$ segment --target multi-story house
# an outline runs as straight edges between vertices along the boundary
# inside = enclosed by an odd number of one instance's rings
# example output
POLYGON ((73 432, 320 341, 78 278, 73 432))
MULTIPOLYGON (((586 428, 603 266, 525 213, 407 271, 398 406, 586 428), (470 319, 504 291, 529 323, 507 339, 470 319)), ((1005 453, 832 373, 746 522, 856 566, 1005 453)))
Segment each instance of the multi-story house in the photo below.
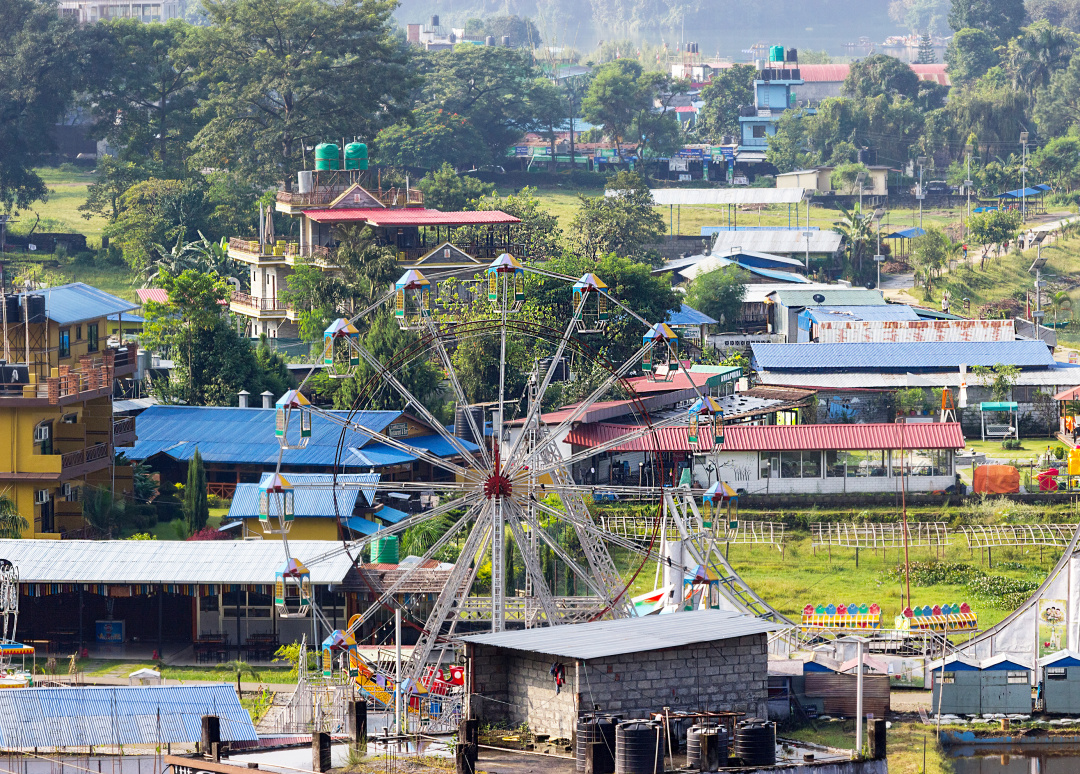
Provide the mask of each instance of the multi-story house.
POLYGON ((127 313, 138 306, 79 282, 26 294, 3 296, 0 306, 2 357, 0 368, 0 492, 10 498, 28 525, 24 535, 51 539, 78 533, 84 526, 81 497, 86 487, 102 487, 121 495, 132 491, 131 467, 114 465, 114 447, 129 445, 135 441, 134 418, 113 419, 112 399, 115 381, 136 373, 136 345, 109 345, 106 335, 108 316, 127 313))
POLYGON ((149 2, 134 0, 60 0, 58 10, 61 18, 72 18, 80 24, 94 23, 112 18, 132 18, 146 22, 161 22, 176 18, 183 18, 183 5, 181 0, 153 0, 149 2))
POLYGON ((377 245, 393 247, 403 272, 411 268, 429 272, 452 271, 465 278, 480 272, 503 251, 523 258, 515 227, 521 220, 500 211, 445 212, 424 207, 423 191, 412 188, 383 188, 378 173, 367 169, 367 148, 360 142, 346 146, 343 164, 336 145, 324 144, 316 148, 316 171, 299 171, 297 185, 277 191, 275 211, 299 218, 298 238, 275 239, 268 212, 257 238, 230 238, 228 254, 249 268, 250 292, 234 292, 229 310, 247 319, 250 337, 296 338, 298 313, 280 298, 296 265, 306 263, 328 272, 339 271, 334 259, 343 236, 342 227, 371 226, 377 245))
POLYGON ((796 49, 785 49, 781 46, 771 46, 769 61, 758 61, 758 78, 754 81, 755 105, 740 108, 740 137, 735 161, 742 166, 764 162, 769 138, 775 135, 778 122, 785 111, 796 107, 797 97, 793 89, 804 84, 802 78, 796 49))

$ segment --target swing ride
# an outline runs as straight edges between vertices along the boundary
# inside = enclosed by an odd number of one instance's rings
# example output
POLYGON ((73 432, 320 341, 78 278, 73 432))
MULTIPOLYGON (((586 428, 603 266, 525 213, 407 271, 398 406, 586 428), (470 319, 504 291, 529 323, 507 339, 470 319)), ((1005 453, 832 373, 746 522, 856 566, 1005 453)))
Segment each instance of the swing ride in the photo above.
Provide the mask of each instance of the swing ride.
MULTIPOLYGON (((588 508, 596 488, 575 481, 573 467, 636 440, 650 451, 651 482, 666 481, 658 432, 689 424, 692 442, 702 455, 711 453, 723 443, 723 413, 718 402, 695 384, 678 354, 676 334, 664 323, 650 323, 623 304, 593 273, 574 279, 525 264, 503 253, 485 269, 479 299, 487 298, 484 318, 449 322, 437 316, 439 276, 408 270, 387 293, 350 320, 335 320, 324 333, 323 361, 330 376, 349 377, 364 363, 366 379, 358 379, 358 396, 351 412, 331 412, 314 406, 296 389, 278 400, 276 434, 281 446, 277 472, 262 489, 260 516, 266 531, 281 535, 286 564, 277 574, 275 602, 283 616, 312 616, 331 635, 322 644, 322 679, 351 683, 384 706, 393 706, 393 693, 409 686, 408 710, 398 717, 397 729, 452 729, 462 690, 444 669, 455 665, 452 635, 470 631, 542 626, 711 607, 740 611, 790 624, 744 585, 718 549, 729 523, 720 519, 720 503, 735 499, 730 488, 717 490, 711 519, 704 519, 689 487, 619 486, 610 489, 621 496, 660 502, 648 541, 633 540, 605 529, 588 508), (311 596, 308 569, 290 555, 288 540, 294 486, 280 473, 290 450, 304 447, 314 418, 342 427, 337 467, 349 453, 345 433, 357 433, 430 464, 433 475, 422 487, 437 496, 438 505, 308 561, 310 567, 344 551, 359 565, 362 550, 373 542, 435 520, 450 524, 415 563, 408 566, 341 630, 328 625, 311 596), (458 413, 462 428, 447 429, 405 385, 404 372, 414 363, 430 362, 440 369, 458 407, 471 406, 451 355, 466 341, 497 355, 498 387, 489 422, 467 410, 458 413), (400 437, 378 434, 360 422, 360 407, 369 406, 378 391, 389 392, 401 406, 430 425, 456 453, 443 458, 400 437), (358 634, 378 613, 397 607, 420 635, 404 663, 393 667, 365 660, 357 647, 358 634), (624 398, 637 422, 598 446, 564 454, 558 443, 596 402, 624 398), (553 427, 540 421, 542 408, 562 365, 571 358, 601 367, 600 383, 553 427), (681 369, 697 395, 690 409, 651 419, 626 378, 637 371, 651 379, 671 379, 681 369), (458 557, 425 617, 398 601, 416 571, 450 545, 459 547, 458 557), (561 329, 518 317, 530 287, 525 276, 569 285, 570 313, 561 329), (419 334, 411 345, 383 362, 364 346, 355 323, 386 308, 402 328, 419 334), (621 363, 607 359, 604 335, 611 320, 643 329, 641 346, 621 363), (519 399, 507 395, 507 352, 543 352, 519 399), (644 568, 660 557, 665 579, 644 607, 629 591, 644 568), (524 589, 508 588, 507 568, 524 566, 524 589), (558 594, 551 575, 572 578, 575 594, 558 594)), ((383 480, 375 489, 401 491, 402 483, 383 480)))

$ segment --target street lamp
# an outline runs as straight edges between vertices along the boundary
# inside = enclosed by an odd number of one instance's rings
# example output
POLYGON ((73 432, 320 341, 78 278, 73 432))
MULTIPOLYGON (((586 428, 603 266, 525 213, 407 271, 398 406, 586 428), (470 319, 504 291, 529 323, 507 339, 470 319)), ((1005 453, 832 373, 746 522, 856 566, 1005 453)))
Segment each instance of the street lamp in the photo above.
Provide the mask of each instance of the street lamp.
POLYGON ((919 202, 919 227, 922 228, 923 224, 923 201, 925 198, 925 193, 923 183, 924 168, 927 158, 920 156, 917 160, 919 168, 919 183, 916 197, 919 202))
POLYGON ((1026 130, 1020 133, 1020 143, 1023 149, 1023 163, 1021 168, 1022 176, 1022 203, 1021 212, 1022 222, 1026 222, 1026 195, 1027 149, 1029 134, 1026 130))
POLYGON ((885 257, 881 252, 881 221, 885 214, 885 208, 877 208, 873 214, 872 220, 877 221, 877 248, 874 260, 876 264, 877 276, 876 288, 880 293, 880 276, 881 264, 885 261, 885 257))

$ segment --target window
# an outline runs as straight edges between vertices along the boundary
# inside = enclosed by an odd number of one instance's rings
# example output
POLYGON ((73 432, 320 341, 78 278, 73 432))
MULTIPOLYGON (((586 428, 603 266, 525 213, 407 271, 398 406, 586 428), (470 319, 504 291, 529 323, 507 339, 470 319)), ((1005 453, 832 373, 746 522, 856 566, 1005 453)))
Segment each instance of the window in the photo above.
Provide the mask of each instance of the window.
POLYGON ((752 127, 753 137, 756 138, 766 138, 766 129, 765 125, 756 125, 752 127))
POLYGON ((65 424, 77 424, 78 420, 78 413, 71 413, 63 415, 61 422, 65 424))
POLYGON ((1067 672, 1066 668, 1060 667, 1047 667, 1045 670, 1047 680, 1056 681, 1062 681, 1067 679, 1067 672))
POLYGON ((951 474, 950 455, 948 450, 916 450, 903 451, 903 471, 901 467, 901 452, 897 451, 893 452, 892 462, 893 476, 946 476, 951 474))
POLYGON ((199 598, 200 611, 205 613, 214 612, 218 612, 219 608, 219 598, 216 594, 211 596, 203 596, 199 598))
POLYGON ((944 672, 942 678, 942 684, 955 684, 955 672, 944 672))
POLYGON ((70 357, 70 329, 64 328, 59 330, 59 337, 58 356, 61 358, 65 358, 70 357))
POLYGON ((88 343, 87 347, 89 353, 98 351, 99 343, 98 323, 93 323, 87 325, 87 339, 88 343))
POLYGON ((820 478, 821 455, 819 451, 800 451, 786 452, 760 452, 760 478, 820 478))
POLYGON ((75 337, 76 341, 82 341, 82 326, 78 324, 75 328, 75 337))
POLYGON ((882 477, 886 476, 885 452, 870 450, 844 451, 834 451, 830 450, 825 452, 826 477, 882 477))
POLYGON ((1028 672, 1024 671, 1007 671, 1007 684, 1029 684, 1030 682, 1028 672))

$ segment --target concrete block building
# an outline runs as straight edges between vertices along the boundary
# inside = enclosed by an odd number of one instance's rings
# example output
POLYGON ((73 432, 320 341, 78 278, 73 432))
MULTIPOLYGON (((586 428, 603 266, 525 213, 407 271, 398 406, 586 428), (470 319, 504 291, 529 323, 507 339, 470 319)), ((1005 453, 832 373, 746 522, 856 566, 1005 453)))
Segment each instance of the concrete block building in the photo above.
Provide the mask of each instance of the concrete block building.
POLYGON ((775 623, 729 611, 703 610, 662 616, 600 621, 536 629, 469 635, 460 638, 466 643, 470 711, 484 722, 527 723, 531 731, 570 739, 580 715, 595 710, 621 714, 625 719, 640 718, 662 709, 732 711, 763 718, 767 716, 767 634, 781 627, 775 623))

